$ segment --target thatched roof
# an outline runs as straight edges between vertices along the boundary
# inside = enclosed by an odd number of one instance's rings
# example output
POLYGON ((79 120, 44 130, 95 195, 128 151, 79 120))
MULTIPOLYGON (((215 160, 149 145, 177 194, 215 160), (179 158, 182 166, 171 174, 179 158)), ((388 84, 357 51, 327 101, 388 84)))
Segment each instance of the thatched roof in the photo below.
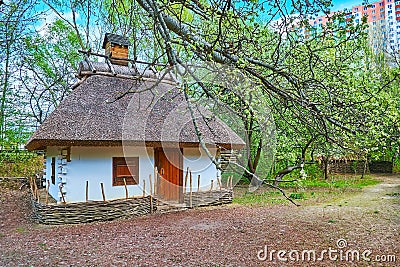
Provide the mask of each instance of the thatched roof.
MULTIPOLYGON (((124 142, 149 146, 158 146, 162 143, 178 143, 182 146, 198 145, 198 137, 195 132, 190 113, 183 95, 177 88, 172 75, 166 75, 160 80, 160 74, 149 71, 142 74, 128 67, 113 65, 113 75, 107 63, 93 63, 92 68, 85 62, 80 65, 79 76, 83 78, 71 93, 60 104, 31 137, 27 144, 29 150, 43 149, 47 146, 120 146, 124 142), (91 69, 96 68, 95 74, 91 69)), ((197 123, 202 134, 202 138, 209 144, 218 144, 228 148, 235 147, 244 147, 244 142, 240 137, 209 111, 201 107, 196 107, 197 123)))

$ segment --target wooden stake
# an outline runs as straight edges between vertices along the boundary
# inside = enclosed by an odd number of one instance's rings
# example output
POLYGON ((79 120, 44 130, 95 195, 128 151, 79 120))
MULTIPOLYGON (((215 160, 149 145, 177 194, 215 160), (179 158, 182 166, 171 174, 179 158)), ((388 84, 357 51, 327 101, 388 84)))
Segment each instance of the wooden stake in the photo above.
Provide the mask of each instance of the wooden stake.
POLYGON ((30 177, 29 182, 32 195, 33 196, 34 196, 33 181, 33 177, 30 177))
POLYGON ((88 193, 89 181, 86 181, 86 202, 88 202, 89 198, 88 193))
POLYGON ((105 192, 104 191, 104 187, 103 183, 100 183, 101 187, 102 197, 103 197, 103 201, 106 202, 105 192))
POLYGON ((185 193, 186 193, 186 189, 187 183, 189 172, 189 167, 187 167, 187 171, 185 177, 184 192, 185 193))
POLYGON ((143 199, 145 197, 146 191, 146 182, 144 178, 143 180, 143 199))
POLYGON ((189 201, 189 205, 191 209, 193 207, 192 198, 192 172, 190 172, 190 183, 189 181, 190 188, 189 201))
POLYGON ((149 177, 149 181, 150 193, 150 213, 153 213, 153 198, 152 193, 153 195, 152 188, 152 176, 150 173, 149 177))
POLYGON ((211 180, 211 184, 210 191, 214 190, 213 189, 213 186, 214 180, 211 180))
POLYGON ((62 187, 59 187, 59 190, 61 194, 63 204, 64 203, 66 203, 64 195, 62 191, 62 187))
POLYGON ((150 173, 149 178, 149 188, 150 186, 149 191, 149 193, 152 197, 153 193, 153 185, 152 176, 150 173))
POLYGON ((34 193, 35 198, 37 201, 39 197, 38 196, 38 190, 36 182, 36 179, 33 179, 34 193))
POLYGON ((128 190, 126 180, 126 178, 123 178, 124 183, 125 193, 126 199, 128 199, 128 190))
POLYGON ((154 193, 155 195, 158 194, 159 191, 160 181, 161 180, 158 174, 158 168, 156 167, 154 168, 154 172, 155 182, 156 192, 154 193))
POLYGON ((158 181, 158 175, 156 174, 154 174, 154 189, 153 191, 154 195, 157 195, 158 190, 157 186, 158 182, 157 179, 158 181))
POLYGON ((229 189, 229 184, 230 176, 228 176, 226 182, 226 188, 229 189))
POLYGON ((217 180, 220 191, 222 188, 220 179, 217 177, 217 180))
POLYGON ((198 179, 197 192, 201 191, 200 190, 200 175, 198 175, 198 179))
POLYGON ((48 198, 49 192, 50 182, 51 181, 47 180, 47 184, 46 195, 46 199, 45 202, 47 206, 48 203, 48 198))
POLYGON ((156 197, 156 204, 158 207, 159 203, 158 193, 160 190, 160 183, 161 178, 158 172, 158 168, 156 167, 155 166, 155 171, 154 175, 155 179, 155 185, 154 183, 155 190, 154 194, 156 197))

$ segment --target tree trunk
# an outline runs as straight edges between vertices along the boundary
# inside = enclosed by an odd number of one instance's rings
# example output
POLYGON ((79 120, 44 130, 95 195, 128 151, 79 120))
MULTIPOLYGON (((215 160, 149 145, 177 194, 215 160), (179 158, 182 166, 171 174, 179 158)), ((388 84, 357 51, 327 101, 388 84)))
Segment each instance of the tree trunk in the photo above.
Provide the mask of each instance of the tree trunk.
POLYGON ((362 174, 361 179, 363 179, 366 172, 368 159, 366 157, 364 161, 364 166, 362 174))
POLYGON ((327 156, 323 156, 324 173, 324 178, 326 181, 329 177, 329 157, 327 156))

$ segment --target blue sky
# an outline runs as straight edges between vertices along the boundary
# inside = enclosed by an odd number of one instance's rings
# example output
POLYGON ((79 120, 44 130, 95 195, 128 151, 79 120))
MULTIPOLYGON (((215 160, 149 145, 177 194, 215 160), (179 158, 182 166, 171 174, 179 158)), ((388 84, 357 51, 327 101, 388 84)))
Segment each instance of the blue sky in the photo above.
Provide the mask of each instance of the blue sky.
MULTIPOLYGON (((349 8, 356 5, 360 5, 362 4, 363 0, 350 0, 352 1, 346 0, 333 0, 332 3, 334 5, 333 7, 333 11, 342 10, 345 8, 349 8)), ((370 2, 376 2, 374 1, 367 1, 370 2)), ((364 0, 364 1, 365 3, 366 1, 364 0)), ((377 1, 379 0, 375 0, 377 1)))

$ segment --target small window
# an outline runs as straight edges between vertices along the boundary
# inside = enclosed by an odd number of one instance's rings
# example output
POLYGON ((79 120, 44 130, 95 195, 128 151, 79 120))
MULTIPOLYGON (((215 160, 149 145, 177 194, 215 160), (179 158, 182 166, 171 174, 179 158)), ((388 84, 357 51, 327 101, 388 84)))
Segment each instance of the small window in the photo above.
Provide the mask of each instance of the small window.
POLYGON ((113 160, 113 186, 123 186, 124 184, 124 178, 125 180, 127 185, 134 185, 138 184, 139 174, 139 158, 137 157, 114 157, 113 160))
POLYGON ((56 158, 54 157, 52 157, 51 164, 51 180, 53 185, 55 185, 56 169, 56 158))

